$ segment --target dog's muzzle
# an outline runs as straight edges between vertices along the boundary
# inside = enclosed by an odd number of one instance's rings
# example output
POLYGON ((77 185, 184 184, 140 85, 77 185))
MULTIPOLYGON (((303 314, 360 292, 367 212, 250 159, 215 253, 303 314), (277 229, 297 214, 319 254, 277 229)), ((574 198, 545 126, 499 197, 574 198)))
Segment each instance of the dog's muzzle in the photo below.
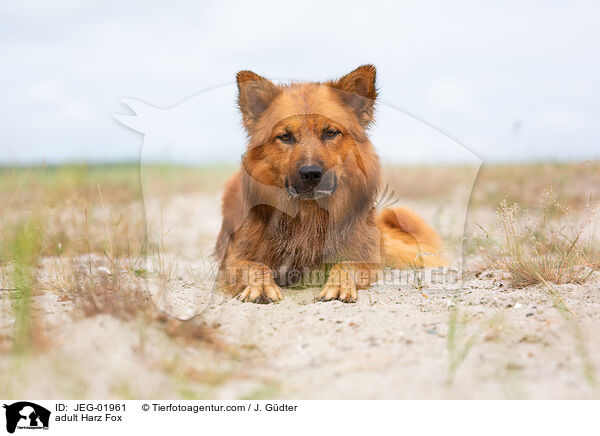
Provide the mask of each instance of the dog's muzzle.
POLYGON ((337 176, 334 171, 330 170, 323 173, 322 169, 316 165, 302 166, 294 176, 285 178, 285 187, 290 196, 302 200, 306 200, 317 199, 333 195, 337 189, 338 185, 338 181, 337 176))

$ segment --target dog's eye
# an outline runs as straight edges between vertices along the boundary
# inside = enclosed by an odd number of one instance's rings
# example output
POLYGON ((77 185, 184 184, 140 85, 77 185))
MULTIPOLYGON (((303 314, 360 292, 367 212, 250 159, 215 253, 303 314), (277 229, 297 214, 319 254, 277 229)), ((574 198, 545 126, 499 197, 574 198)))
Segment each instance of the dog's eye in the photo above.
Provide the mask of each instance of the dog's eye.
POLYGON ((324 132, 323 137, 324 135, 324 139, 331 139, 337 136, 340 132, 334 129, 326 129, 324 132))
POLYGON ((284 143, 288 144, 292 144, 294 141, 293 136, 288 133, 284 133, 286 134, 280 135, 277 138, 277 139, 284 143))

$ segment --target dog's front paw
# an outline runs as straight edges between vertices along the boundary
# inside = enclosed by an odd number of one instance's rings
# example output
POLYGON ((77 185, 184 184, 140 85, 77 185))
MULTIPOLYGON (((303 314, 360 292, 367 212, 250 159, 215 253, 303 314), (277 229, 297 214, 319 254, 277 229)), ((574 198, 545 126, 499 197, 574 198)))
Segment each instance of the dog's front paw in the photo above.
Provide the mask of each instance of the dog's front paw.
POLYGON ((343 302, 350 303, 355 303, 357 300, 357 290, 355 284, 352 282, 346 282, 348 283, 336 284, 332 284, 326 283, 322 289, 318 297, 318 300, 323 301, 328 301, 337 299, 343 302))
POLYGON ((353 303, 357 301, 357 290, 354 278, 354 272, 352 268, 344 264, 338 264, 332 267, 327 280, 318 297, 318 300, 322 301, 339 300, 348 303, 353 303))
POLYGON ((265 304, 281 301, 283 296, 279 287, 273 283, 269 283, 267 284, 256 284, 247 286, 237 297, 240 301, 265 304))

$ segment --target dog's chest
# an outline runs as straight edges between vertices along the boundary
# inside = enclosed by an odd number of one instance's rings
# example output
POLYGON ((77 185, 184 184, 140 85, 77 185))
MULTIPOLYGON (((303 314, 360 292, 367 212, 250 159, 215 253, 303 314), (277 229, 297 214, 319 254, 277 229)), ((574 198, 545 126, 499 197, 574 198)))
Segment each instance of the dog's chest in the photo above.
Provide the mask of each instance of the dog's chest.
POLYGON ((286 269, 302 269, 318 267, 338 250, 334 229, 329 225, 327 214, 318 212, 314 214, 299 214, 293 217, 282 214, 274 214, 269 221, 265 234, 265 240, 268 262, 275 269, 282 267, 286 269))

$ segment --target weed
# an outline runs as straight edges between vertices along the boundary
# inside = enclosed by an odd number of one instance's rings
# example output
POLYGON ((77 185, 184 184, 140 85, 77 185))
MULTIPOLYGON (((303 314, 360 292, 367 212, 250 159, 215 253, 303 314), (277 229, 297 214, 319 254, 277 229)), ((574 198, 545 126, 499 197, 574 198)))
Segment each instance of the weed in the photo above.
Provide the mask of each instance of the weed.
POLYGON ((35 269, 36 269, 43 240, 43 230, 35 216, 28 214, 25 219, 19 222, 4 235, 2 251, 3 262, 11 265, 11 272, 9 282, 13 291, 11 298, 15 318, 13 336, 13 352, 18 355, 27 353, 33 344, 35 331, 32 318, 32 299, 36 278, 35 269))
POLYGON ((423 258, 424 254, 419 251, 414 261, 406 263, 408 267, 411 272, 411 276, 409 276, 408 280, 410 285, 422 295, 425 296, 424 291, 425 286, 424 281, 424 265, 423 258))
POLYGON ((447 382, 450 386, 453 383, 456 372, 468 355, 471 349, 478 340, 481 335, 480 329, 471 335, 466 334, 467 319, 459 316, 459 304, 460 300, 458 296, 455 296, 452 303, 449 307, 449 316, 447 340, 447 347, 449 362, 449 368, 447 382))
POLYGON ((583 283, 590 277, 593 268, 598 266, 598 253, 595 247, 591 226, 599 210, 587 206, 584 220, 576 223, 570 216, 570 208, 564 207, 558 202, 552 190, 548 188, 542 197, 542 203, 538 215, 533 215, 521 209, 518 204, 503 200, 497 208, 497 223, 502 235, 501 242, 493 241, 489 233, 484 229, 486 239, 495 247, 483 262, 489 268, 503 268, 509 273, 511 286, 521 288, 546 281, 557 284, 572 283, 583 283))
POLYGON ((597 387, 597 382, 593 365, 583 339, 583 335, 578 323, 576 315, 566 303, 557 290, 545 281, 543 281, 545 288, 547 291, 553 302, 554 307, 560 314, 574 339, 576 351, 579 356, 581 361, 583 374, 586 381, 593 387, 597 387))

